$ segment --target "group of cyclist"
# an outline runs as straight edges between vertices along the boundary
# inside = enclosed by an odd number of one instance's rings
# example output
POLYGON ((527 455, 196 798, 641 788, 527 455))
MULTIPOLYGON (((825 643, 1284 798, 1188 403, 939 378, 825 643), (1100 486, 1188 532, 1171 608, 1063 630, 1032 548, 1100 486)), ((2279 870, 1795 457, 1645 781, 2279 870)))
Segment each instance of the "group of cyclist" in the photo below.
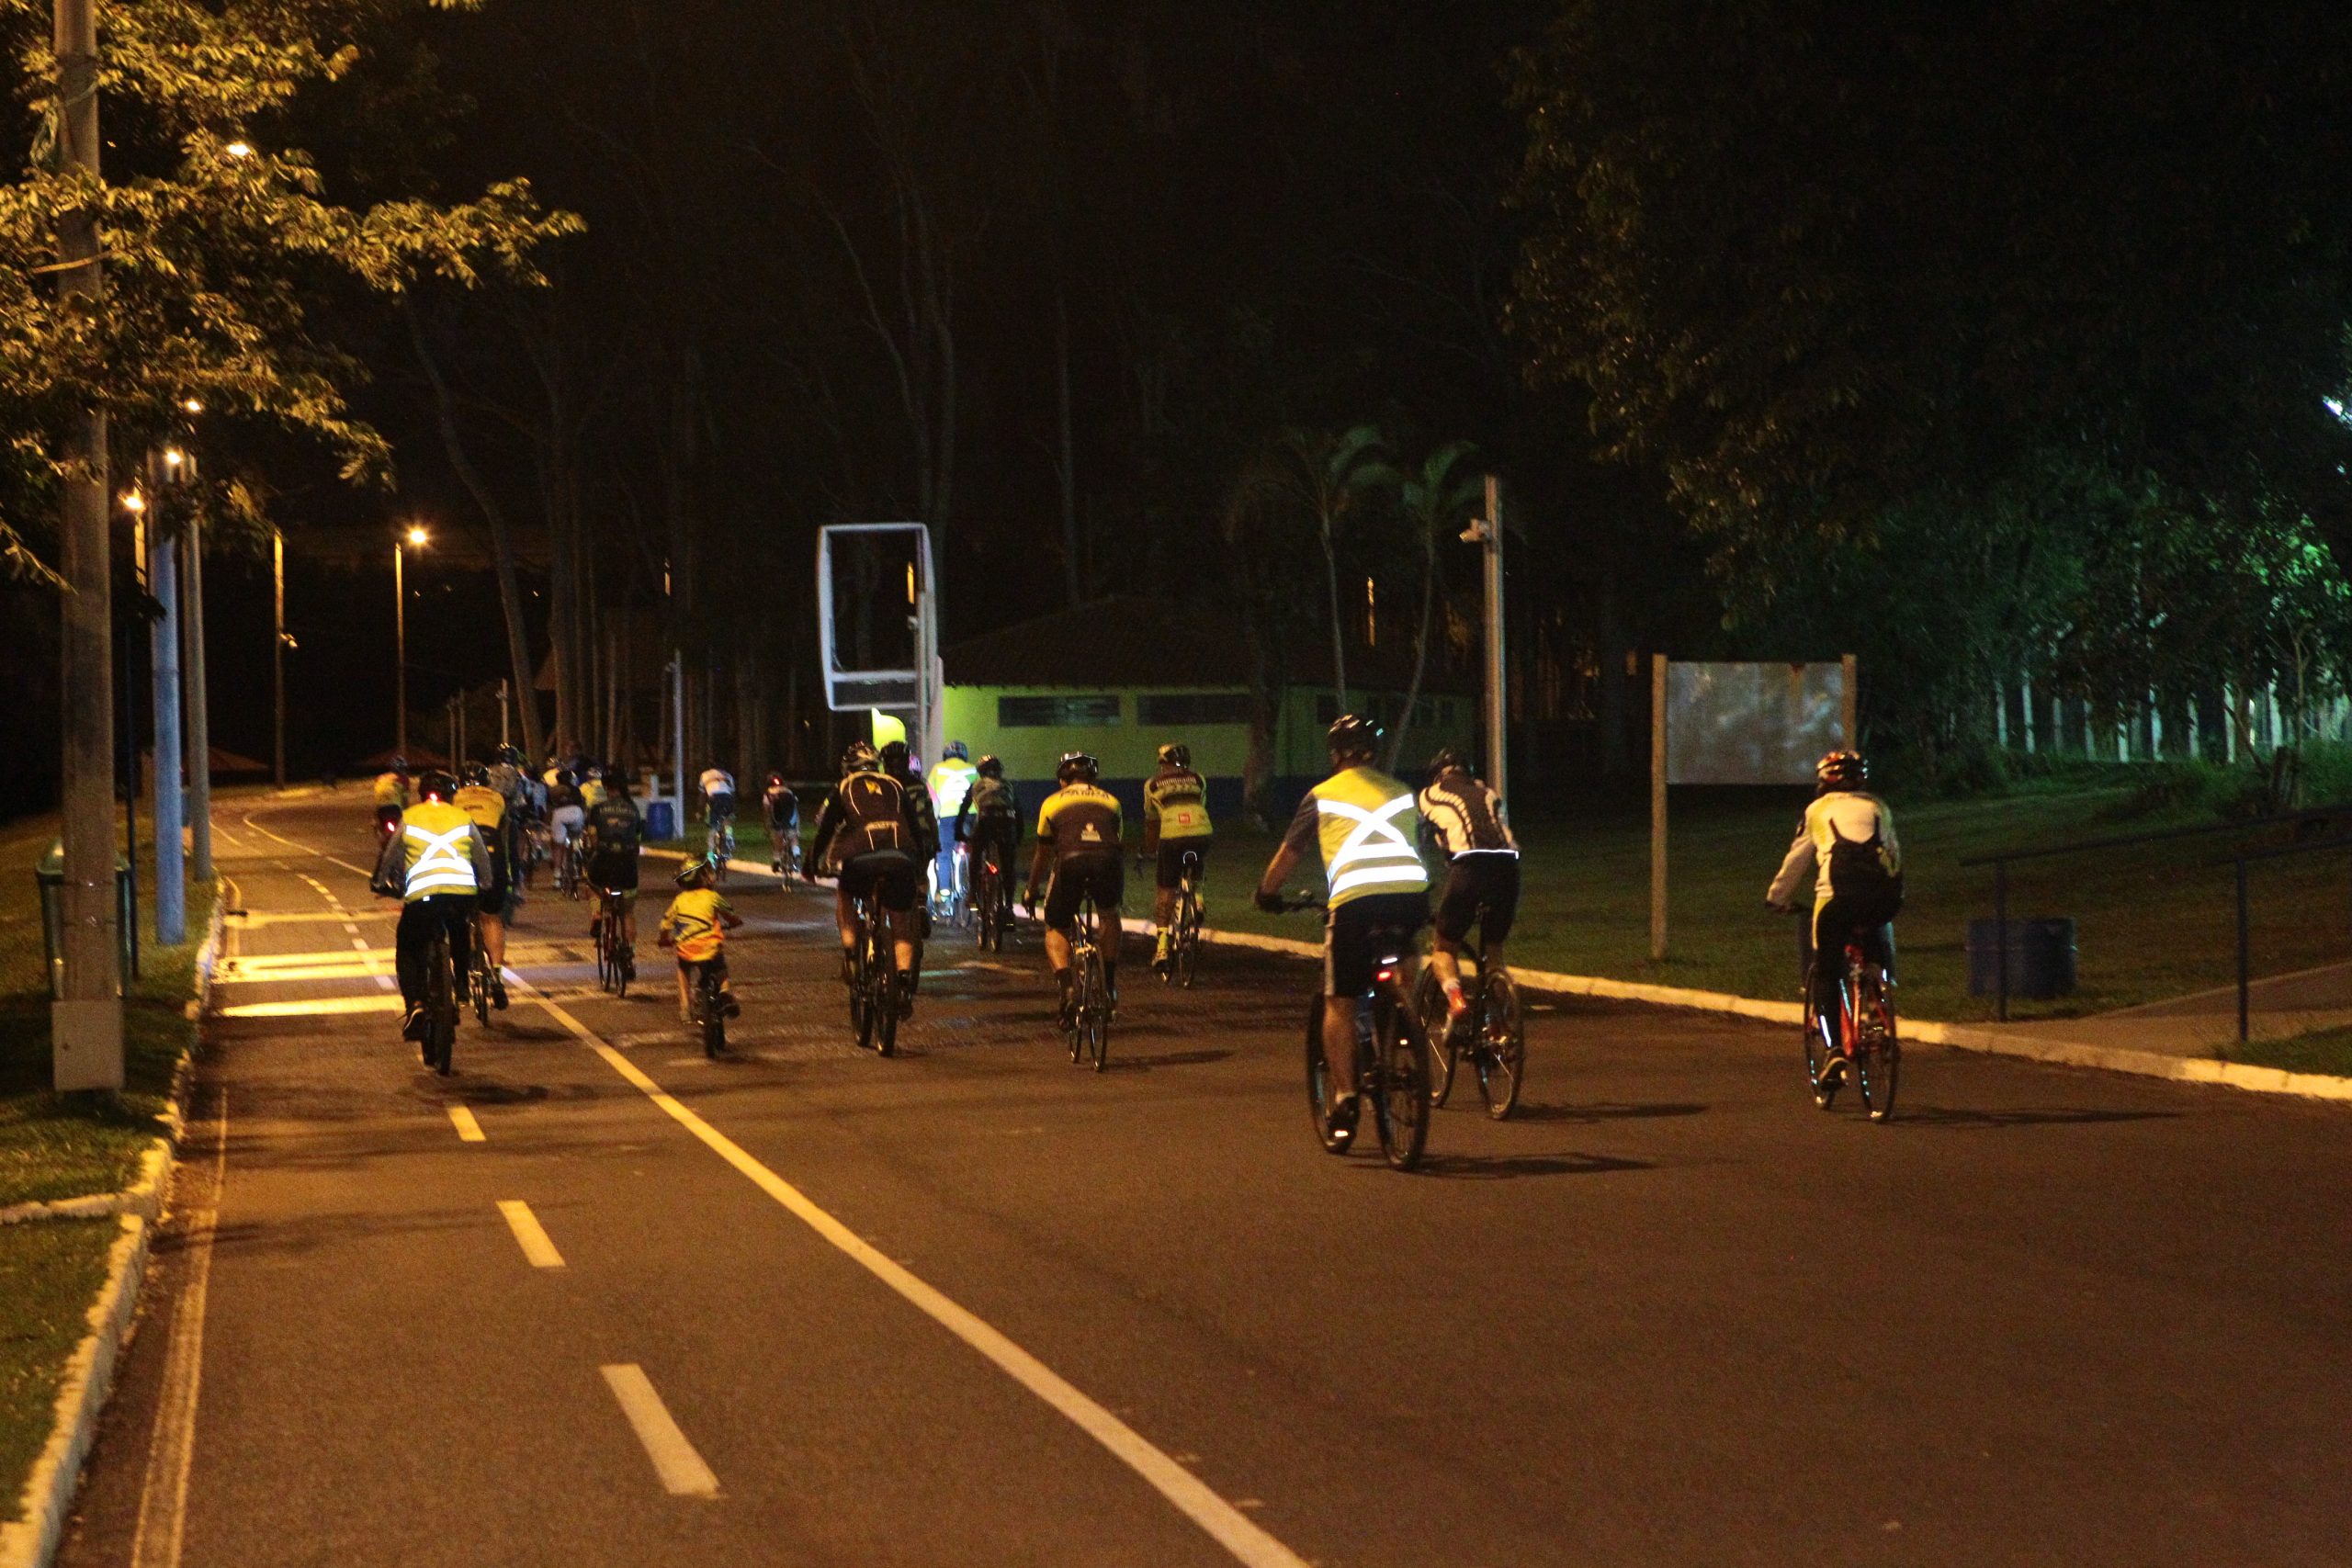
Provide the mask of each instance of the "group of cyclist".
MULTIPOLYGON (((1500 965, 1521 895, 1519 849, 1503 799, 1453 747, 1439 750, 1417 791, 1374 765, 1382 732, 1372 720, 1350 713, 1327 730, 1330 773, 1305 794, 1256 889, 1261 909, 1287 909, 1283 886, 1312 856, 1325 878, 1324 1048, 1338 1115, 1350 1111, 1358 1006, 1382 957, 1411 951, 1424 927, 1434 926, 1430 961, 1453 1020, 1467 1012, 1460 959, 1474 925, 1485 964, 1500 965), (1429 854, 1445 866, 1432 917, 1429 854)), ((545 819, 560 852, 575 852, 601 910, 620 920, 623 963, 633 964, 639 851, 645 830, 623 768, 552 762, 535 779, 511 746, 492 764, 467 763, 461 781, 428 768, 411 805, 401 760, 376 784, 377 814, 384 837, 377 890, 404 899, 397 942, 406 1037, 420 1039, 424 953, 436 924, 447 932, 464 1002, 469 945, 478 926, 494 977, 504 964, 505 920, 520 899, 514 874, 521 820, 545 819)), ((847 747, 838 784, 820 813, 801 871, 810 881, 831 870, 844 978, 865 942, 867 909, 891 950, 899 1016, 911 1016, 934 890, 957 890, 959 849, 988 866, 987 895, 1009 907, 1024 814, 1000 761, 951 742, 928 780, 914 772, 905 742, 847 747)), ((1806 970, 1817 1014, 1834 1013, 1836 977, 1809 955, 1857 943, 1892 976, 1892 921, 1902 907, 1902 862, 1890 811, 1869 791, 1861 756, 1838 750, 1819 761, 1816 794, 1766 897, 1774 908, 1791 908, 1812 880, 1806 970)), ((1123 810, 1092 754, 1073 749, 1059 759, 1055 788, 1037 810, 1022 904, 1043 916, 1046 956, 1069 1025, 1075 929, 1081 905, 1091 901, 1102 928, 1094 934, 1114 1010, 1126 863, 1123 810)), ((1188 874, 1198 886, 1214 836, 1206 784, 1182 742, 1168 743, 1143 788, 1142 862, 1154 868, 1155 966, 1166 964, 1178 890, 1188 874)), ((723 934, 741 921, 712 888, 713 857, 687 857, 677 876, 682 894, 664 917, 660 940, 679 949, 681 1011, 695 964, 716 964, 724 988, 723 934)), ((780 773, 767 774, 762 806, 773 840, 798 860, 799 799, 780 773)), ((733 818, 734 779, 715 766, 699 780, 714 835, 733 818)), ((492 978, 493 1006, 507 1006, 503 978, 492 978)))

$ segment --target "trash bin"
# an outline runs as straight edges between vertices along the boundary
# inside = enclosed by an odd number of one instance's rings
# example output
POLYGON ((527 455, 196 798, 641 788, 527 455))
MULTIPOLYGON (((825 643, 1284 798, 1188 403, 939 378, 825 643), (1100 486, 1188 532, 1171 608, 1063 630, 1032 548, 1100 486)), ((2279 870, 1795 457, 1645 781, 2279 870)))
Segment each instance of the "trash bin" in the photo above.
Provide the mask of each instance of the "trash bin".
MULTIPOLYGON (((62 843, 61 839, 53 842, 35 866, 51 999, 63 998, 64 910, 62 894, 64 877, 62 843)), ((134 874, 128 858, 116 854, 116 878, 119 963, 122 987, 127 990, 134 973, 133 946, 135 938, 136 899, 134 874)))
MULTIPOLYGON (((2048 999, 2074 994, 2078 981, 2077 929, 2074 918, 2011 919, 2007 923, 2007 995, 2025 999, 2048 999)), ((1995 996, 2000 988, 1999 922, 1989 918, 1970 920, 1966 939, 1969 995, 1995 996)))
POLYGON ((673 803, 667 800, 659 798, 647 801, 644 811, 646 836, 650 840, 668 840, 679 837, 673 803))

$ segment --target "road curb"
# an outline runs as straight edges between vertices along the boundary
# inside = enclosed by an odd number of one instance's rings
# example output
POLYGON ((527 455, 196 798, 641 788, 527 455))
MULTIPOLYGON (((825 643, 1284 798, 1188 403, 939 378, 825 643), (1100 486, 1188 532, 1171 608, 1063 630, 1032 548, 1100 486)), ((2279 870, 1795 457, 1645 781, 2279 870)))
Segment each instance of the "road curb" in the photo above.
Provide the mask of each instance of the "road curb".
POLYGON ((19 1501, 21 1519, 0 1526, 0 1568, 48 1568, 62 1538, 79 1481, 81 1466, 92 1444, 119 1354, 134 1316, 146 1264, 153 1221, 141 1213, 120 1215, 121 1233, 110 1249, 107 1280, 87 1314, 89 1330, 67 1362, 55 1404, 55 1420, 50 1438, 35 1462, 19 1501))
MULTIPOLYGON (((1950 1048, 2169 1080, 2226 1087, 2254 1092, 2352 1103, 2352 1077, 2292 1072, 2236 1063, 2051 1039, 2024 1038, 1985 1028, 1905 1018, 1901 1026, 1905 1039, 1950 1048)), ((1545 995, 1578 996, 1726 1014, 1792 1026, 1802 1023, 1803 1010, 1799 1002, 1762 1000, 1734 994, 1515 968, 1511 972, 1523 989, 1545 995)), ((1203 939, 1220 944, 1313 960, 1322 956, 1319 945, 1295 940, 1204 929, 1203 939)), ((1149 931, 1150 922, 1129 920, 1128 930, 1149 931)))

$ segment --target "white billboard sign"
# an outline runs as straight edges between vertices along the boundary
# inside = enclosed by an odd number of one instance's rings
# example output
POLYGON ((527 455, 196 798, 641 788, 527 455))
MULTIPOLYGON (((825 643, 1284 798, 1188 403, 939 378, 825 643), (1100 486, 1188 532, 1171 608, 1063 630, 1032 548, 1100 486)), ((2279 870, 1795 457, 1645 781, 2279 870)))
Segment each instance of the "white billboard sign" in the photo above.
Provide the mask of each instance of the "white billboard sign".
POLYGON ((1849 697, 1846 668, 1840 663, 1671 662, 1668 668, 1666 727, 1668 782, 1674 784, 1811 784, 1818 758, 1849 743, 1849 697))

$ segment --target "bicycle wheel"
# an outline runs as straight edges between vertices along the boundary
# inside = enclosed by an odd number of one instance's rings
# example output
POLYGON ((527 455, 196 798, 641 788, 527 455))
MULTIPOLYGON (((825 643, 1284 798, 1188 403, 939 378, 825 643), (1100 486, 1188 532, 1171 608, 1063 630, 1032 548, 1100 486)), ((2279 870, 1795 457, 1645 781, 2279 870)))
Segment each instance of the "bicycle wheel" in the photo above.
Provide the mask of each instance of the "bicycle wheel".
POLYGON ((861 960, 856 969, 856 983, 853 995, 853 1010, 859 1048, 873 1049, 880 1025, 879 1009, 876 1003, 879 989, 876 984, 876 971, 880 966, 879 959, 869 951, 861 960))
POLYGON ((865 957, 864 948, 849 949, 849 974, 847 985, 849 1014, 853 1030, 861 1047, 866 1043, 865 1020, 866 1004, 865 957))
POLYGON ((1201 919, 1197 897, 1188 885, 1181 895, 1172 949, 1174 979, 1180 987, 1190 988, 1195 982, 1200 938, 1201 919))
POLYGON ((1319 1141, 1328 1154, 1345 1155, 1351 1145, 1357 1123, 1353 1114, 1336 1122, 1330 1113, 1331 1100, 1323 1052, 1322 1029, 1325 998, 1314 997, 1307 1010, 1305 1041, 1306 1084, 1309 1111, 1319 1141))
POLYGON ((1376 1104, 1377 1129, 1384 1154, 1392 1168, 1408 1171, 1417 1166, 1424 1151, 1430 1111, 1430 1059, 1427 1042, 1400 998, 1380 997, 1372 1003, 1374 1057, 1377 1068, 1378 1094, 1376 1104))
MULTIPOLYGON (((1490 976, 1483 977, 1484 1002, 1483 1036, 1476 1043, 1476 1073, 1479 1089, 1490 1117, 1498 1122, 1510 1117, 1522 1089, 1525 1050, 1522 1014, 1516 985, 1507 970, 1498 965, 1490 976)), ((1432 1070, 1437 1054, 1432 1050, 1432 1070)))
POLYGON ((490 983, 492 973, 489 965, 482 931, 477 922, 471 933, 469 976, 470 1001, 479 1023, 487 1028, 492 1009, 490 983))
POLYGON ((1895 1032, 1893 1010, 1877 973, 1868 972, 1861 985, 1862 1021, 1855 1060, 1858 1088, 1871 1122, 1884 1122, 1892 1115, 1899 1077, 1900 1047, 1895 1032))
POLYGON ((876 1021, 876 1048, 879 1056, 895 1056, 896 1034, 899 1021, 895 965, 877 964, 874 971, 874 994, 869 1000, 868 1012, 876 1021))
POLYGON ((1072 970, 1072 986, 1070 1021, 1065 1033, 1070 1062, 1077 1064, 1084 1058, 1087 1047, 1085 1021, 1093 1003, 1089 986, 1091 974, 1090 951, 1081 947, 1074 956, 1072 970))
POLYGON ((454 966, 446 934, 436 931, 427 954, 426 1038, 424 1047, 424 1064, 442 1076, 450 1074, 458 1011, 454 997, 454 966))
POLYGON ((1430 1101, 1433 1108, 1442 1108, 1446 1104, 1459 1063, 1459 1053, 1453 1034, 1451 1015, 1440 979, 1432 968, 1425 964, 1417 976, 1412 996, 1412 1010, 1429 1043, 1430 1101))
POLYGON ((707 1057, 715 1059, 726 1050, 726 1024, 719 987, 706 969, 698 981, 699 1012, 707 1057))
POLYGON ((1830 1111, 1843 1081, 1842 1076, 1832 1076, 1830 1064, 1837 1055, 1829 1036, 1829 1022, 1821 1017, 1812 1002, 1812 984, 1808 978, 1801 1032, 1808 1088, 1817 1107, 1830 1111))
POLYGON ((1087 961, 1090 1004, 1081 1013, 1080 1023, 1092 1069, 1099 1074, 1105 1069, 1110 1023, 1108 982, 1102 972, 1099 953, 1090 953, 1087 961))

